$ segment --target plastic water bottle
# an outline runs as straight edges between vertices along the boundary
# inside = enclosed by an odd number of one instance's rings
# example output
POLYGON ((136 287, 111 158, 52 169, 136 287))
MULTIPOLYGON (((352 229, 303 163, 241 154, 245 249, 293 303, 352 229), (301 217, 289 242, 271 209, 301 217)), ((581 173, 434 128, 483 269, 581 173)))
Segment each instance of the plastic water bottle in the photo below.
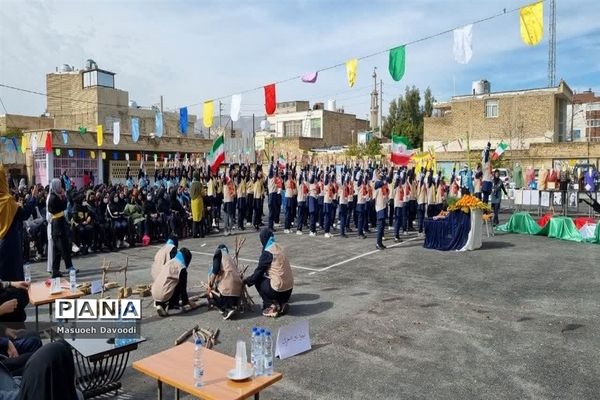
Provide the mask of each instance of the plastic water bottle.
POLYGON ((31 281, 31 265, 28 263, 24 265, 24 281, 28 283, 32 282, 31 281))
POLYGON ((263 346, 264 350, 263 354, 264 360, 264 375, 273 375, 273 343, 271 333, 270 331, 266 331, 263 340, 263 346))
POLYGON ((262 340, 259 328, 253 328, 251 342, 251 361, 254 368, 254 375, 259 376, 263 375, 263 366, 264 364, 262 356, 262 340))
POLYGON ((195 340, 195 347, 193 363, 194 363, 194 383, 195 387, 203 387, 203 376, 204 372, 203 357, 203 347, 202 340, 198 336, 195 340))
POLYGON ((69 273, 70 291, 74 294, 77 290, 76 269, 72 268, 69 273))

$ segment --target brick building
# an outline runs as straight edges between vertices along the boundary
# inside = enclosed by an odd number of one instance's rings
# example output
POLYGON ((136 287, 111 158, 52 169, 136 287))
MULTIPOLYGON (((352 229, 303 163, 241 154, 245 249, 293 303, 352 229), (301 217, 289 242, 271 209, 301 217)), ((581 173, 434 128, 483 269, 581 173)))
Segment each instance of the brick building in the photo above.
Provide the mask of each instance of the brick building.
POLYGON ((508 144, 509 148, 505 156, 509 165, 516 161, 537 167, 549 167, 558 165, 562 162, 589 162, 597 166, 600 158, 600 147, 593 143, 567 144, 571 139, 570 118, 568 112, 574 100, 574 95, 566 83, 562 81, 555 87, 502 92, 493 92, 489 90, 474 90, 473 94, 453 97, 450 101, 435 104, 432 116, 424 119, 424 149, 434 148, 443 168, 454 163, 477 162, 480 158, 481 151, 489 140, 495 147, 501 140, 508 144))
POLYGON ((211 141, 194 134, 194 127, 197 119, 195 115, 188 115, 188 128, 185 136, 179 132, 179 112, 163 112, 163 134, 161 138, 155 136, 155 119, 158 109, 140 107, 129 101, 129 92, 115 88, 115 73, 98 68, 95 62, 89 60, 83 70, 75 70, 67 65, 54 72, 47 74, 47 117, 35 120, 31 117, 19 116, 24 121, 19 127, 25 129, 31 146, 32 138, 39 144, 36 152, 30 147, 26 154, 27 175, 31 181, 47 184, 48 180, 59 175, 66 169, 77 185, 82 183, 84 172, 91 171, 99 182, 118 182, 124 180, 128 155, 135 165, 138 157, 148 158, 151 162, 146 163, 152 174, 154 153, 161 159, 175 153, 205 153, 210 149, 211 141), (133 117, 139 119, 140 139, 136 142, 132 140, 130 125, 133 117), (58 151, 45 155, 43 144, 47 135, 52 135, 53 148, 58 151), (103 126, 104 138, 102 147, 97 147, 96 128, 99 124, 103 126), (120 142, 113 144, 113 122, 120 122, 120 142), (106 153, 105 158, 101 156, 102 152, 106 153))
POLYGON ((600 142, 600 97, 595 95, 596 94, 590 89, 581 93, 578 93, 573 96, 573 101, 569 106, 567 113, 567 121, 570 126, 569 133, 570 131, 569 140, 576 141, 583 141, 600 142))
POLYGON ((311 108, 308 101, 278 102, 275 114, 267 117, 270 127, 268 134, 276 138, 305 138, 320 139, 319 141, 310 143, 317 143, 319 147, 342 146, 351 144, 356 141, 356 135, 361 131, 369 130, 369 121, 356 118, 355 114, 347 114, 341 109, 335 110, 332 102, 325 110, 324 103, 315 103, 311 108))

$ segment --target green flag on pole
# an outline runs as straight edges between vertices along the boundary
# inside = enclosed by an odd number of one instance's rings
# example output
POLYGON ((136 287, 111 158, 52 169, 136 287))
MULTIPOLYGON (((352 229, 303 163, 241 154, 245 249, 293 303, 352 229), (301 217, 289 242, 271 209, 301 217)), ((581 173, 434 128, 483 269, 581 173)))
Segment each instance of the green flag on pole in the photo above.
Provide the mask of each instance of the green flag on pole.
POLYGON ((389 71, 394 81, 400 81, 405 73, 405 60, 406 56, 405 49, 405 45, 391 49, 389 53, 389 71))

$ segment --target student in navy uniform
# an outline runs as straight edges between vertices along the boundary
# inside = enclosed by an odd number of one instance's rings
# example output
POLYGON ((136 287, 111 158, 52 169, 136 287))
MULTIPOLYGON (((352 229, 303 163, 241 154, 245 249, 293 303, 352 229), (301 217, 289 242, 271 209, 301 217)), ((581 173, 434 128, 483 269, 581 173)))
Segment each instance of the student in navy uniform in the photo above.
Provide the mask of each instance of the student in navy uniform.
POLYGON ((304 225, 305 215, 307 208, 306 204, 309 191, 308 185, 305 179, 305 171, 301 171, 298 175, 297 201, 297 216, 296 227, 297 229, 296 234, 301 235, 303 234, 302 230, 304 225))
POLYGON ((394 237, 396 242, 401 241, 400 236, 400 229, 403 228, 403 234, 407 234, 404 228, 403 220, 404 212, 404 204, 405 200, 403 180, 404 180, 404 170, 398 170, 394 178, 394 192, 393 190, 394 199, 393 203, 394 207, 394 237))
POLYGON ((334 175, 329 171, 324 177, 323 196, 323 207, 322 211, 323 215, 323 220, 324 238, 330 238, 331 236, 330 231, 333 220, 332 216, 333 212, 333 197, 334 193, 333 186, 334 175))
POLYGON ((289 308, 288 304, 293 288, 294 283, 292 270, 288 259, 283 249, 275 240, 273 232, 266 228, 263 228, 259 235, 263 248, 256 268, 252 275, 244 279, 244 283, 249 286, 254 285, 263 301, 263 315, 267 317, 275 317, 286 313, 289 308))
POLYGON ((351 192, 352 184, 351 178, 349 174, 342 175, 342 179, 339 197, 339 218, 340 236, 346 239, 346 229, 348 217, 349 208, 348 204, 352 196, 351 192))
POLYGON ((284 225, 285 233, 290 233, 290 231, 293 219, 294 202, 293 199, 295 198, 296 184, 294 177, 295 171, 295 165, 291 168, 287 167, 285 177, 285 218, 284 225))
POLYGON ((268 179, 267 183, 268 197, 268 208, 269 212, 268 217, 268 229, 274 230, 275 217, 277 210, 277 201, 278 203, 277 194, 276 175, 277 173, 276 168, 274 165, 274 160, 272 155, 271 162, 269 168, 268 179))
POLYGON ((358 237, 364 239, 366 238, 364 231, 365 219, 366 203, 368 200, 368 192, 367 183, 363 179, 363 172, 359 172, 357 175, 358 194, 356 207, 357 217, 357 223, 358 237))
POLYGON ((377 231, 376 246, 377 250, 382 250, 386 248, 383 243, 383 239, 389 195, 389 190, 388 179, 384 171, 378 169, 375 171, 374 194, 374 204, 377 222, 376 227, 377 231))
POLYGON ((309 236, 316 236, 316 222, 318 211, 318 205, 319 187, 317 181, 317 171, 316 167, 314 167, 309 179, 309 194, 308 201, 309 223, 309 236))

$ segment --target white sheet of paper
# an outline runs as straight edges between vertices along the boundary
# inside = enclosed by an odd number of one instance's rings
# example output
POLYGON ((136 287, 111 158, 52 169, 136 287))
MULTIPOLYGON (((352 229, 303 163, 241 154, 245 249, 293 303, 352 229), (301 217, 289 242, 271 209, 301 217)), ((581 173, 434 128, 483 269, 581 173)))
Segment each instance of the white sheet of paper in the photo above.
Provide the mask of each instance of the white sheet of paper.
POLYGON ((311 345, 309 331, 309 325, 308 320, 301 320, 301 321, 285 326, 278 328, 275 356, 281 359, 288 358, 307 351, 311 349, 311 345))
POLYGON ((55 294, 60 293, 62 292, 61 283, 61 279, 59 278, 53 278, 51 282, 51 294, 55 294))
POLYGON ((531 203, 531 190, 523 190, 523 205, 530 205, 531 203))
POLYGON ((91 282, 91 294, 96 294, 101 292, 102 290, 102 280, 95 280, 91 282))
POLYGON ((550 192, 544 191, 545 192, 541 192, 541 206, 545 207, 549 207, 550 205, 550 192))
POLYGON ((531 193, 531 205, 535 206, 539 206, 540 196, 540 191, 538 190, 532 190, 531 193))
POLYGON ((522 205, 523 203, 523 191, 522 189, 520 190, 515 190, 515 196, 514 203, 517 205, 522 205))

